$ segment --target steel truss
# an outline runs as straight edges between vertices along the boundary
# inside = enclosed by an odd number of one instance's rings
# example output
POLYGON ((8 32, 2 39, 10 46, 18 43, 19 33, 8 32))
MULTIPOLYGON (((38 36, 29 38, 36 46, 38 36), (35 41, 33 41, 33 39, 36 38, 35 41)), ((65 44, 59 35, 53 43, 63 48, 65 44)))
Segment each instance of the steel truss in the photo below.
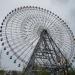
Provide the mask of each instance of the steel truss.
POLYGON ((67 73, 69 65, 66 59, 62 53, 60 49, 59 47, 58 49, 58 47, 52 38, 47 31, 47 30, 44 29, 41 33, 40 38, 34 50, 29 62, 26 69, 25 68, 25 73, 27 71, 31 73, 28 75, 32 75, 30 74, 35 75, 34 72, 35 71, 41 71, 43 69, 47 69, 46 70, 54 75, 60 75, 60 71, 61 73, 63 70, 64 74, 65 75, 67 75, 67 73), (40 66, 42 68, 41 70, 37 69, 37 66, 40 66))

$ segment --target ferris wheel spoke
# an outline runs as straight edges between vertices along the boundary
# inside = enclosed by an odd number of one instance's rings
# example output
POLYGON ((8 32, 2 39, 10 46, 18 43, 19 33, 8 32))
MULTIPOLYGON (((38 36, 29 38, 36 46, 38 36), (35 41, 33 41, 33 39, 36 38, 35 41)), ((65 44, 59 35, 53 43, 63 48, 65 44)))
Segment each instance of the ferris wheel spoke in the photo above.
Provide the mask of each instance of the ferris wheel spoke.
POLYGON ((33 44, 37 39, 37 38, 25 49, 19 56, 19 57, 24 54, 24 53, 27 49, 33 45, 33 44))
MULTIPOLYGON (((18 43, 12 43, 11 46, 15 48, 12 48, 14 49, 13 50, 18 47, 22 45, 23 43, 20 41, 16 42, 18 43), (16 46, 14 47, 14 44, 16 44, 16 46)), ((11 43, 8 41, 13 41, 11 40, 7 41, 5 42, 11 43)), ((28 38, 28 40, 29 40, 29 39, 28 38)), ((25 45, 24 44, 24 46, 25 46, 25 45)), ((21 51, 21 50, 20 49, 20 51, 21 51)))
POLYGON ((20 54, 17 58, 21 57, 27 50, 30 46, 31 48, 31 44, 32 46, 33 44, 37 39, 37 38, 31 43, 30 44, 25 50, 22 49, 25 47, 25 46, 20 49, 12 55, 12 56, 21 51, 22 52, 21 54, 20 52, 20 54), (23 53, 22 51, 20 50, 23 50, 23 53))
MULTIPOLYGON (((23 47, 27 46, 27 43, 23 43, 25 44, 21 43, 25 46, 23 47)), ((25 42, 30 40, 31 38, 30 38, 25 41, 25 42)), ((19 47, 21 44, 18 45, 18 46, 19 47)), ((33 38, 35 37, 31 37, 33 38)), ((17 43, 19 43, 18 41, 17 43)), ((28 41, 28 43, 29 43, 29 42, 28 41)), ((16 43, 15 42, 15 44, 16 44, 16 43)), ((14 47, 14 49, 15 49, 15 48, 14 47)))
POLYGON ((17 47, 22 46, 16 51, 15 52, 12 56, 16 54, 15 53, 21 52, 21 49, 25 47, 26 44, 20 43, 22 44, 20 44, 14 48, 12 49, 15 50, 13 49, 17 49, 17 47))
MULTIPOLYGON (((28 51, 26 54, 26 56, 25 54, 23 58, 24 60, 27 56, 28 59, 30 55, 29 55, 32 51, 30 50, 35 48, 33 47, 29 50, 28 51)), ((18 59, 18 58, 17 57, 17 59, 18 59)))
MULTIPOLYGON (((20 41, 21 39, 23 39, 23 37, 16 37, 14 38, 13 39, 12 38, 10 39, 5 37, 6 39, 9 39, 9 41, 12 41, 13 42, 13 40, 16 40, 17 41, 17 43, 20 43, 18 41, 20 41)), ((28 38, 26 41, 30 39, 28 38)), ((10 36, 11 37, 11 36, 10 36)), ((27 37, 26 38, 27 38, 27 37)), ((25 39, 25 38, 24 38, 25 39)), ((15 43, 16 44, 16 43, 15 43)))

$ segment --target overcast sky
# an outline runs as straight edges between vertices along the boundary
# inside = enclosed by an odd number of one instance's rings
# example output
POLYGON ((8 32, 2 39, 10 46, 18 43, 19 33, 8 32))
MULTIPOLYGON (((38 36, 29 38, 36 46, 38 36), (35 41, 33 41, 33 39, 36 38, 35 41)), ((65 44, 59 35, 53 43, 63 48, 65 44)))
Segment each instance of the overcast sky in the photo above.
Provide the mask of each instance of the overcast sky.
MULTIPOLYGON (((12 10, 18 7, 25 6, 31 6, 29 5, 34 6, 35 6, 48 9, 49 10, 53 12, 59 16, 65 21, 66 21, 66 22, 72 31, 75 36, 75 0, 0 0, 0 23, 1 23, 5 16, 12 10)), ((2 56, 3 60, 2 58, 2 66, 7 69, 14 69, 21 70, 22 66, 21 68, 17 68, 15 65, 17 64, 13 64, 13 62, 8 59, 10 58, 3 53, 2 56), (11 64, 8 64, 9 63, 11 64)))

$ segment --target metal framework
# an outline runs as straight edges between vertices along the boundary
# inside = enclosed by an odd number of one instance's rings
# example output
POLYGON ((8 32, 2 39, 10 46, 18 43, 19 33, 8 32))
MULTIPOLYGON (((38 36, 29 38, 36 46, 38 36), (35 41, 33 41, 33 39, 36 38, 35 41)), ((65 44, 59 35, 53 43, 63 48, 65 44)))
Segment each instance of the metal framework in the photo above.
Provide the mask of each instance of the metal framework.
POLYGON ((60 71, 61 73, 62 71, 66 74, 64 75, 68 75, 68 74, 64 72, 67 71, 68 71, 69 65, 68 60, 67 62, 66 56, 65 58, 60 49, 61 48, 58 48, 56 44, 52 38, 48 33, 47 30, 44 29, 41 33, 40 38, 36 46, 35 47, 35 48, 30 58, 29 63, 28 63, 26 68, 25 71, 26 73, 27 71, 31 73, 28 75, 32 75, 30 74, 35 75, 34 72, 35 71, 40 71, 43 69, 40 70, 36 67, 39 66, 44 69, 53 74, 54 75, 60 75, 60 71))
POLYGON ((58 16, 50 11, 47 10, 42 8, 36 7, 27 7, 29 6, 25 7, 18 8, 9 13, 5 18, 2 23, 2 26, 0 28, 0 39, 2 43, 2 46, 7 55, 11 56, 10 57, 10 59, 14 60, 15 65, 17 62, 19 68, 23 63, 25 68, 26 68, 25 71, 30 71, 37 70, 35 66, 39 66, 46 69, 48 71, 52 73, 54 72, 54 74, 58 73, 58 71, 62 71, 68 68, 70 63, 71 65, 73 60, 73 58, 72 60, 74 53, 73 55, 74 47, 74 37, 72 31, 70 29, 62 19, 58 16), (18 62, 19 61, 21 62, 18 62))

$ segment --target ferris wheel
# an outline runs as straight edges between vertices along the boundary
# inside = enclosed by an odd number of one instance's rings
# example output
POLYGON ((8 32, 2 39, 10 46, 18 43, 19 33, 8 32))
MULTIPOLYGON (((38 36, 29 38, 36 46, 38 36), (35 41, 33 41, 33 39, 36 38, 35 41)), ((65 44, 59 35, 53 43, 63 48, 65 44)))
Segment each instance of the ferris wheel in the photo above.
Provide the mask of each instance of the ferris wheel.
MULTIPOLYGON (((61 52, 66 59, 72 64, 72 62, 74 62, 75 57, 73 56, 74 54, 74 37, 72 32, 66 23, 58 16, 50 11, 47 10, 39 7, 30 7, 32 6, 28 7, 29 6, 25 7, 21 7, 14 10, 8 14, 7 15, 3 21, 1 26, 0 27, 0 41, 1 39, 3 50, 7 53, 5 54, 10 56, 10 59, 14 59, 14 63, 18 63, 17 60, 19 60, 23 63, 24 63, 26 67, 29 62, 31 57, 34 52, 35 47, 36 47, 41 35, 43 30, 47 30, 49 36, 51 36, 51 37, 57 46, 59 49, 60 47, 61 52), (13 57, 16 56, 16 58, 13 57)), ((22 64, 18 64, 19 68, 21 65, 22 64)))

